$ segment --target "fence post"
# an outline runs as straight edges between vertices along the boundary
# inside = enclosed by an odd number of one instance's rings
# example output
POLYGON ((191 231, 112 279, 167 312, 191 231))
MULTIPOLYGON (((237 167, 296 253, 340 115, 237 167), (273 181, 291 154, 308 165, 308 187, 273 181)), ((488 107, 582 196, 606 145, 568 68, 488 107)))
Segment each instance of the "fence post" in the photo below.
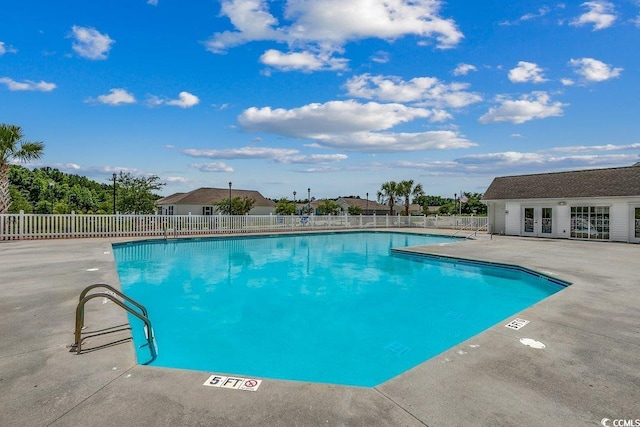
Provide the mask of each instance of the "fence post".
POLYGON ((71 238, 75 238, 76 237, 75 233, 76 227, 76 218, 75 211, 72 211, 71 214, 70 223, 71 221, 71 238))
POLYGON ((19 240, 23 240, 24 238, 24 229, 25 215, 24 210, 20 210, 19 221, 19 240))

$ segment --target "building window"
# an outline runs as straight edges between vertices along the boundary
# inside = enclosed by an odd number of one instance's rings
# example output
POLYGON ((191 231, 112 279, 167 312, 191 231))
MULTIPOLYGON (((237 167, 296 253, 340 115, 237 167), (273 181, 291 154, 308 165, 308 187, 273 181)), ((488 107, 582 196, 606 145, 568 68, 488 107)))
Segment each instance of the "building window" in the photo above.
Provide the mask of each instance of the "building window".
POLYGON ((174 207, 172 206, 168 206, 167 209, 167 215, 173 215, 174 213, 174 207))
POLYGON ((610 235, 610 231, 609 207, 596 206, 571 207, 571 237, 582 239, 608 240, 610 235))
POLYGON ((204 206, 203 209, 203 215, 213 215, 213 206, 204 206))

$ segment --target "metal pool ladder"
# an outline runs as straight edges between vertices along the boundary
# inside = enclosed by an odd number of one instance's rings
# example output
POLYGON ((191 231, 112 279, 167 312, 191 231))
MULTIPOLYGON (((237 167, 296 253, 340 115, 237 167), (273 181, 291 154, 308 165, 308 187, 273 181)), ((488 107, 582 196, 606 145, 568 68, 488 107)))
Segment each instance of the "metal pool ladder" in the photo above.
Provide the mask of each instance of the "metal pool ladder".
POLYGON ((81 292, 76 310, 75 333, 75 342, 71 347, 71 351, 76 351, 76 355, 81 353, 82 337, 82 329, 84 326, 84 306, 91 299, 100 297, 107 298, 139 319, 144 322, 144 331, 151 354, 151 360, 143 364, 148 364, 157 358, 157 351, 155 346, 153 329, 145 307, 108 284, 94 284, 87 287, 81 292), (89 294, 90 291, 97 288, 103 288, 108 290, 89 294), (124 303, 127 302, 132 305, 124 303))

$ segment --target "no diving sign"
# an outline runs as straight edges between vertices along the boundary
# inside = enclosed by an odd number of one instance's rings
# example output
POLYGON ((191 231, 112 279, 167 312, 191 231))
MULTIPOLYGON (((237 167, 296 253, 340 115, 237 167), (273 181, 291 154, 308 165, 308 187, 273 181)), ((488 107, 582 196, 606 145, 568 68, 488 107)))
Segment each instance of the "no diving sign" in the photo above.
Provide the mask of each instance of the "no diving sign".
POLYGON ((253 391, 257 391, 261 384, 262 380, 250 378, 246 378, 234 377, 218 375, 214 374, 215 375, 211 375, 203 385, 206 386, 234 389, 253 391))

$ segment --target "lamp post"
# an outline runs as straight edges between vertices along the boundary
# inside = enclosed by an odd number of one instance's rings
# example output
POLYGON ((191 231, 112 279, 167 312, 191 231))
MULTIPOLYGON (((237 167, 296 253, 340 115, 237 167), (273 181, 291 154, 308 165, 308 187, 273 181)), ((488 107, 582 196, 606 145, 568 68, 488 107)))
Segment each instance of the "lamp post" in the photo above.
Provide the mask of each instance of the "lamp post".
POLYGON ((366 196, 366 206, 365 215, 366 215, 370 214, 368 212, 368 204, 369 202, 368 197, 369 193, 367 191, 366 196))
POLYGON ((52 181, 49 182, 51 201, 51 214, 55 213, 54 212, 54 192, 53 194, 54 182, 52 181))
POLYGON ((457 193, 454 193, 454 215, 457 214, 457 193))
POLYGON ((113 215, 116 215, 116 182, 117 174, 114 172, 112 176, 113 182, 113 215))
POLYGON ((294 215, 296 212, 296 196, 297 192, 295 191, 293 191, 293 195, 294 209, 294 215))
POLYGON ((232 183, 231 181, 228 183, 229 187, 229 210, 228 214, 231 215, 232 213, 232 183))
POLYGON ((311 203, 310 196, 310 188, 308 188, 308 213, 311 214, 310 201, 311 203))

